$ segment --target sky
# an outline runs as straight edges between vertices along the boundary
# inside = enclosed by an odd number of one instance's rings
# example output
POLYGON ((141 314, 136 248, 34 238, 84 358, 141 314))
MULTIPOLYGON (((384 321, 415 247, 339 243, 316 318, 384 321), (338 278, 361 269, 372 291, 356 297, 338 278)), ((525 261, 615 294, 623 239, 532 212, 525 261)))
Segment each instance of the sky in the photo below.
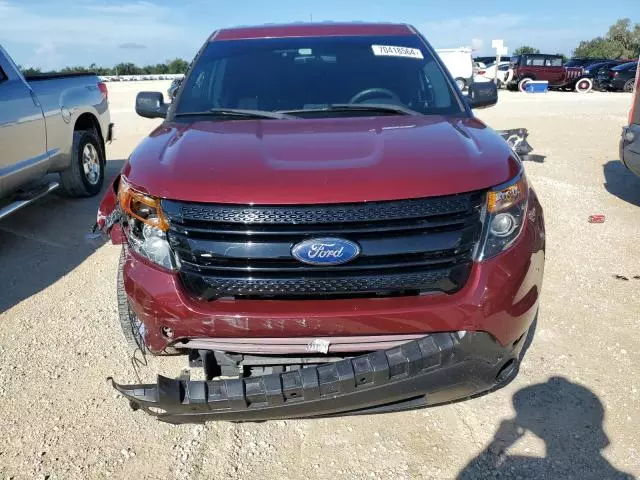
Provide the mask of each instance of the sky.
POLYGON ((112 66, 120 62, 151 64, 178 57, 190 60, 209 35, 218 28, 245 25, 307 21, 378 21, 410 23, 417 27, 435 48, 472 47, 480 54, 491 54, 491 39, 504 39, 510 51, 524 44, 533 46, 545 53, 571 53, 579 41, 605 34, 609 26, 619 18, 629 17, 637 23, 640 18, 633 18, 629 2, 606 2, 591 0, 576 2, 560 2, 556 0, 515 1, 459 0, 454 2, 422 0, 235 0, 0 0, 0 43, 18 64, 47 70, 69 66, 88 65, 112 66))

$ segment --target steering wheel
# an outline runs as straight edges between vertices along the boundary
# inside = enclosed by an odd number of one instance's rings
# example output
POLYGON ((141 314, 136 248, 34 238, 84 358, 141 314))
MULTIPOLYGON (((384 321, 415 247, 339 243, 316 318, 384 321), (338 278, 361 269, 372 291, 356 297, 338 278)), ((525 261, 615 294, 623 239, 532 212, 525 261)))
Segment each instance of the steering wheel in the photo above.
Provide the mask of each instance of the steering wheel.
POLYGON ((371 88, 362 91, 356 94, 350 99, 349 103, 354 104, 361 103, 369 97, 376 95, 383 95, 392 99, 395 103, 402 104, 402 102, 399 96, 390 90, 382 88, 371 88))

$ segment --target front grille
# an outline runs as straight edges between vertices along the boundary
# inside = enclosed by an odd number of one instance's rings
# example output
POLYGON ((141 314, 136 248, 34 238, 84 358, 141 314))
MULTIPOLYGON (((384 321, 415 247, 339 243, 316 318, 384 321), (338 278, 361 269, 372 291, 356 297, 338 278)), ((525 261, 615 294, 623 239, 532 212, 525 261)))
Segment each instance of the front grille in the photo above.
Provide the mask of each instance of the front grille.
POLYGON ((415 295, 426 292, 452 293, 460 289, 468 278, 472 261, 472 253, 481 231, 480 210, 485 197, 481 192, 441 197, 394 201, 328 205, 256 206, 193 203, 163 200, 162 207, 170 225, 168 238, 179 263, 182 282, 191 293, 201 299, 211 300, 223 297, 281 299, 365 297, 400 295, 415 295), (291 254, 292 247, 303 240, 328 236, 340 237, 358 243, 361 249, 360 256, 346 264, 327 266, 310 265, 299 262, 291 254))

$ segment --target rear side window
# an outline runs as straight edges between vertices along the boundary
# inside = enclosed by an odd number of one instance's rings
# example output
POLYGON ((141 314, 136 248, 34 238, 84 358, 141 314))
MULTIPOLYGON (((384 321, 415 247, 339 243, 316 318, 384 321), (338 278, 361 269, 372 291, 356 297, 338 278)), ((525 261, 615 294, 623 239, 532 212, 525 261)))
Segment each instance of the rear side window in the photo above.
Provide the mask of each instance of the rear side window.
POLYGON ((544 57, 540 57, 530 56, 526 58, 526 65, 529 66, 545 66, 545 61, 544 57))
POLYGON ((7 81, 7 77, 1 67, 0 68, 0 83, 5 81, 6 79, 7 81))

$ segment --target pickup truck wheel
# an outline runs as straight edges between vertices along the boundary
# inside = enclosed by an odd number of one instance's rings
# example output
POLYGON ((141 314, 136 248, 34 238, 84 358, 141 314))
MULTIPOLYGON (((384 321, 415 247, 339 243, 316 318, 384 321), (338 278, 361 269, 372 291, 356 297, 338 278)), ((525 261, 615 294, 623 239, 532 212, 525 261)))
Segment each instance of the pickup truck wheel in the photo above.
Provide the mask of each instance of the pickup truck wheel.
POLYGON ((584 78, 577 81, 575 87, 575 91, 579 93, 587 93, 591 91, 593 87, 593 83, 591 79, 587 78, 584 78))
POLYGON ((520 80, 518 84, 518 90, 523 93, 526 92, 526 87, 527 83, 531 82, 533 80, 530 78, 524 78, 520 80))
POLYGON ((623 87, 623 91, 626 92, 632 93, 634 90, 635 81, 634 79, 630 79, 625 83, 623 87))
POLYGON ((124 288, 124 277, 123 272, 126 255, 125 247, 122 248, 119 260, 117 274, 117 299, 119 319, 124 337, 127 345, 136 350, 138 349, 145 353, 147 352, 144 337, 144 324, 136 317, 135 313, 131 308, 129 301, 124 288))
POLYGON ((89 197, 97 195, 100 191, 104 182, 105 168, 105 161, 103 152, 99 140, 93 131, 76 131, 73 136, 72 155, 71 164, 68 169, 60 173, 61 185, 63 190, 68 196, 75 197, 89 197))

